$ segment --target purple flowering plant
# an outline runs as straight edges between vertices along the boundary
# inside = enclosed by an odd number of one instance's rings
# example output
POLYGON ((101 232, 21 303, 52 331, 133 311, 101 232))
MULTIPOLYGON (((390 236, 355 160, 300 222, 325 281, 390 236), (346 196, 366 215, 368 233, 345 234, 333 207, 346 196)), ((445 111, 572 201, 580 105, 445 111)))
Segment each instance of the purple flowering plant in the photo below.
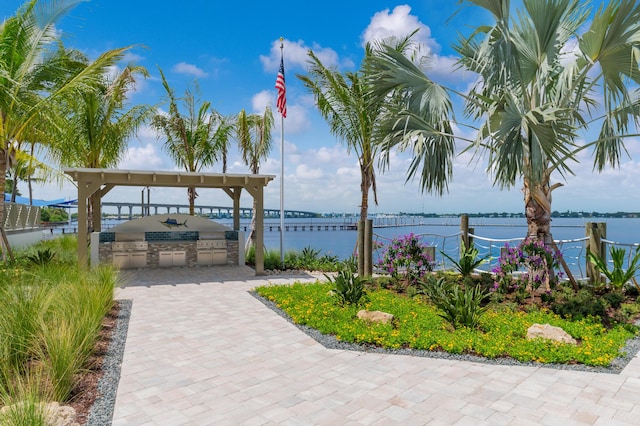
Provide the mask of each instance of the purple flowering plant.
POLYGON ((423 277, 425 273, 433 270, 434 264, 434 260, 426 252, 427 245, 422 243, 413 233, 400 237, 395 237, 383 250, 382 256, 378 262, 378 267, 390 274, 394 278, 406 278, 409 284, 415 284, 419 278, 423 277))
POLYGON ((503 252, 500 257, 498 266, 492 270, 496 278, 493 291, 505 293, 510 291, 529 288, 533 290, 537 289, 544 284, 553 289, 564 273, 554 271, 559 268, 559 264, 562 254, 545 245, 543 241, 527 238, 519 243, 517 247, 512 247, 507 243, 503 252), (513 275, 517 272, 522 272, 515 276, 513 275))

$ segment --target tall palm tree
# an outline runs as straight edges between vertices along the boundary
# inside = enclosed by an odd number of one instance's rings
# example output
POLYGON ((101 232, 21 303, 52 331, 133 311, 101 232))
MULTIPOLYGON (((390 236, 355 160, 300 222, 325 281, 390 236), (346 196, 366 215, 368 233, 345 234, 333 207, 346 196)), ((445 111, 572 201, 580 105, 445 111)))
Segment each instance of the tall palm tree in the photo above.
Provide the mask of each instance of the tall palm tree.
MULTIPOLYGON (((252 174, 259 174, 260 163, 268 158, 272 148, 272 140, 271 131, 273 127, 273 115, 271 107, 267 106, 264 111, 263 115, 255 114, 249 114, 243 109, 238 115, 235 128, 236 136, 243 161, 249 167, 252 174)), ((254 233, 257 210, 256 201, 254 197, 252 215, 251 230, 247 242, 248 248, 254 233)))
MULTIPOLYGON (((145 121, 149 119, 154 111, 150 105, 135 105, 127 109, 127 94, 134 89, 137 77, 148 77, 147 70, 142 66, 129 65, 114 74, 110 72, 104 75, 102 80, 96 86, 95 90, 83 92, 77 95, 61 98, 58 106, 64 113, 65 119, 59 127, 60 131, 48 150, 58 163, 67 167, 98 168, 108 168, 115 167, 125 154, 129 139, 145 121)), ((100 217, 94 217, 94 212, 100 212, 100 195, 91 194, 88 204, 88 227, 89 231, 99 228, 100 217)))
MULTIPOLYGON (((297 76, 314 96, 318 110, 329 125, 331 133, 340 138, 346 145, 348 152, 354 151, 358 159, 361 178, 361 189, 360 220, 366 220, 368 216, 369 198, 369 192, 373 191, 374 203, 378 204, 376 187, 375 164, 379 148, 373 144, 374 129, 378 119, 390 102, 389 98, 372 96, 368 83, 363 72, 347 72, 343 74, 337 70, 325 67, 311 49, 308 53, 310 66, 307 76, 299 75, 297 76)), ((395 42, 393 49, 399 52, 405 52, 411 45, 410 36, 395 42)), ((372 54, 373 46, 368 43, 365 49, 365 58, 372 54)))
MULTIPOLYGON (((479 124, 476 139, 468 146, 479 155, 488 154, 488 172, 494 176, 494 184, 507 189, 522 181, 529 236, 551 244, 552 240, 550 224, 552 199, 551 194, 561 183, 551 183, 552 174, 557 173, 562 179, 572 173, 570 165, 582 149, 593 149, 594 170, 601 171, 608 166, 618 166, 630 124, 637 120, 640 110, 637 86, 640 82, 640 71, 637 52, 640 47, 640 4, 633 0, 612 0, 591 15, 588 2, 576 0, 523 0, 524 10, 512 19, 509 0, 468 0, 491 14, 496 22, 491 26, 480 26, 455 46, 460 66, 477 73, 478 79, 465 100, 467 116, 479 124), (590 138, 588 131, 599 126, 599 135, 590 138), (580 134, 589 138, 583 145, 577 141, 580 134)), ((415 98, 436 100, 435 105, 449 103, 448 95, 430 96, 433 86, 425 75, 401 57, 394 55, 387 49, 368 64, 373 79, 381 83, 374 89, 380 97, 393 90, 409 94, 415 98)), ((416 137, 412 130, 421 130, 434 137, 452 137, 451 132, 410 122, 407 133, 396 124, 404 142, 416 137)), ((452 153, 435 149, 419 161, 437 167, 439 158, 450 160, 452 153)), ((403 113, 408 117, 419 117, 427 114, 422 105, 408 103, 403 113)), ((446 173, 430 177, 435 183, 446 184, 446 173)), ((423 183, 423 189, 428 189, 429 180, 423 183)))
MULTIPOLYGON (((162 70, 160 69, 163 85, 166 91, 169 103, 169 114, 157 113, 152 120, 152 126, 166 138, 164 147, 170 156, 178 166, 183 168, 188 172, 199 172, 205 167, 213 165, 222 151, 222 147, 226 147, 233 130, 232 123, 212 108, 210 102, 197 99, 191 91, 187 90, 183 99, 178 99, 169 85, 162 70), (179 100, 183 100, 188 115, 183 115, 179 109, 179 100)), ((190 216, 195 214, 195 199, 197 195, 195 187, 188 187, 188 195, 190 216)))
MULTIPOLYGON (((106 68, 115 64, 123 55, 127 48, 118 49, 106 52, 88 65, 78 63, 68 52, 61 48, 55 23, 82 0, 31 0, 24 4, 15 15, 0 23, 0 187, 4 188, 7 166, 7 160, 11 155, 11 151, 14 141, 24 141, 31 128, 37 126, 45 127, 55 119, 51 105, 58 97, 70 93, 80 93, 92 89, 106 68)), ((4 212, 3 199, 0 203, 0 218, 4 212)), ((4 235, 4 230, 0 223, 0 234, 4 235)), ((8 247, 7 240, 3 238, 4 245, 8 247)))

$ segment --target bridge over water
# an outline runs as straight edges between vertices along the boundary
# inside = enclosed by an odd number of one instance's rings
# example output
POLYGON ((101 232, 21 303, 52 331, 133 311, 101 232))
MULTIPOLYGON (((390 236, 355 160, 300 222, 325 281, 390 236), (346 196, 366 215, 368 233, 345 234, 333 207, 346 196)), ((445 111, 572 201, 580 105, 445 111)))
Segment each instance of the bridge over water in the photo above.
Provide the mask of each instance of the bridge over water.
MULTIPOLYGON (((151 203, 103 202, 102 201, 103 210, 107 207, 116 208, 117 212, 115 216, 118 219, 132 219, 135 214, 142 216, 177 213, 175 214, 188 213, 189 209, 189 204, 151 203)), ((233 207, 195 205, 195 212, 201 215, 208 215, 212 218, 229 218, 233 217, 233 207)), ((284 210, 284 218, 313 218, 321 216, 317 213, 313 212, 290 210, 284 210)), ((264 209, 264 218, 280 218, 280 210, 272 209, 264 209)), ((246 208, 240 207, 240 218, 251 218, 252 208, 246 208)), ((114 214, 106 213, 113 217, 114 214)), ((77 205, 72 205, 72 207, 77 207, 77 205)))

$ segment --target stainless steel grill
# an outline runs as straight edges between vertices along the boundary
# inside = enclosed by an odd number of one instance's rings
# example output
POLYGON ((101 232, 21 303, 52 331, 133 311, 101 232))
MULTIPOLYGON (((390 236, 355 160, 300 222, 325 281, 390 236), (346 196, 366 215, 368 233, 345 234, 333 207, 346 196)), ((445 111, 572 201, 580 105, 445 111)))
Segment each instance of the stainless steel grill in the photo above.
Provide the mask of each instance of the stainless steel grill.
POLYGON ((129 241, 117 241, 112 243, 112 251, 128 251, 126 252, 133 251, 146 251, 148 248, 148 243, 145 241, 137 241, 133 242, 129 241))
POLYGON ((220 240, 214 239, 212 240, 198 240, 196 243, 196 247, 198 250, 203 249, 226 249, 226 240, 220 240))
POLYGON ((226 240, 222 239, 212 239, 208 240, 199 240, 196 242, 197 256, 197 262, 199 266, 216 265, 222 265, 227 263, 227 248, 226 240))
POLYGON ((112 243, 112 263, 117 266, 123 269, 138 268, 145 268, 147 265, 147 255, 148 243, 145 241, 116 241, 112 243))

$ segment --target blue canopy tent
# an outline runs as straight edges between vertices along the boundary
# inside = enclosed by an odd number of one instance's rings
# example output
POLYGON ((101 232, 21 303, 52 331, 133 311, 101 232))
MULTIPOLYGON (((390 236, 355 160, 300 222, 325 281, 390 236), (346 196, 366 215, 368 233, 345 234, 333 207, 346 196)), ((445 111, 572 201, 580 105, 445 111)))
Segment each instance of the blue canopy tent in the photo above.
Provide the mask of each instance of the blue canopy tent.
MULTIPOLYGON (((49 207, 64 208, 68 208, 72 205, 76 205, 78 200, 67 200, 63 199, 49 200, 32 199, 30 203, 29 197, 16 196, 15 203, 20 204, 31 205, 39 207, 49 207)), ((4 196, 4 202, 11 202, 11 194, 5 193, 4 196)))

